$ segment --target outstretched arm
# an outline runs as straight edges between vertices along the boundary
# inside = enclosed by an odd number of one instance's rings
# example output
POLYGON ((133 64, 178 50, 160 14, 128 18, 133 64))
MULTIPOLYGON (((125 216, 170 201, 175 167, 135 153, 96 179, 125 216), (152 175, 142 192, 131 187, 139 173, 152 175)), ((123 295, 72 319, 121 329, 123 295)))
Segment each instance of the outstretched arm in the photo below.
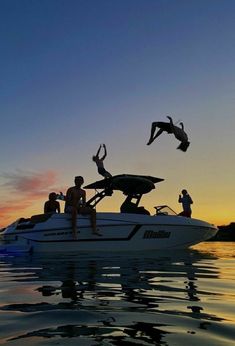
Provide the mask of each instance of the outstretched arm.
POLYGON ((81 201, 83 206, 87 205, 86 204, 86 191, 84 190, 82 190, 81 201))
POLYGON ((156 137, 154 137, 155 131, 157 126, 157 122, 153 122, 151 126, 151 131, 149 141, 148 140, 147 145, 149 145, 153 142, 156 137))
POLYGON ((176 136, 176 129, 172 119, 170 116, 167 116, 167 118, 168 118, 170 122, 170 126, 173 134, 176 136))
POLYGON ((95 156, 98 157, 101 149, 102 145, 100 145, 95 156))
POLYGON ((169 119, 171 125, 174 126, 172 118, 169 116, 166 117, 169 119))
POLYGON ((103 144, 104 152, 104 154, 102 158, 100 159, 103 160, 105 159, 107 155, 107 151, 106 146, 107 145, 103 144))
POLYGON ((164 130, 163 129, 159 129, 153 138, 153 140, 154 140, 163 133, 164 130))

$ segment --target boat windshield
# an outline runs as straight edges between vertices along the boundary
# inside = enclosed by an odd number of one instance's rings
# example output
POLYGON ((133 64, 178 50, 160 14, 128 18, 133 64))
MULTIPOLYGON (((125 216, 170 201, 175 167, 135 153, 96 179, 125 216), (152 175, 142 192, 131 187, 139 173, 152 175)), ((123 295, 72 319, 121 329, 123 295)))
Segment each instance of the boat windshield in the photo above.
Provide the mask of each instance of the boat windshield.
POLYGON ((160 206, 156 206, 154 207, 156 211, 156 216, 172 215, 177 216, 177 213, 171 209, 171 208, 166 205, 162 205, 160 206))

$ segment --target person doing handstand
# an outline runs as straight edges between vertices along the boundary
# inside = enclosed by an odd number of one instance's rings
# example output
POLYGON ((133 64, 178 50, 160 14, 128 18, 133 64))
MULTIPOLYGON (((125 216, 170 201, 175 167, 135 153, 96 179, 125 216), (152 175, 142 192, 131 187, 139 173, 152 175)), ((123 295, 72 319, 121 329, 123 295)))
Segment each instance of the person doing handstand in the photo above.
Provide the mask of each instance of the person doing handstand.
POLYGON ((159 136, 165 131, 169 134, 174 134, 175 138, 179 140, 181 142, 177 149, 179 149, 185 152, 187 149, 190 143, 188 140, 188 137, 184 130, 184 126, 182 122, 180 122, 181 127, 174 125, 171 117, 167 116, 169 120, 169 122, 153 122, 151 127, 151 131, 150 138, 147 144, 148 145, 149 145, 159 136), (155 135, 156 128, 160 128, 159 129, 155 135))
POLYGON ((98 169, 98 173, 102 175, 105 178, 111 178, 112 176, 104 167, 104 159, 105 159, 107 155, 107 151, 106 146, 104 143, 103 145, 101 144, 96 154, 92 158, 93 160, 96 164, 98 169), (104 148, 104 155, 101 157, 99 157, 100 152, 102 147, 104 148))

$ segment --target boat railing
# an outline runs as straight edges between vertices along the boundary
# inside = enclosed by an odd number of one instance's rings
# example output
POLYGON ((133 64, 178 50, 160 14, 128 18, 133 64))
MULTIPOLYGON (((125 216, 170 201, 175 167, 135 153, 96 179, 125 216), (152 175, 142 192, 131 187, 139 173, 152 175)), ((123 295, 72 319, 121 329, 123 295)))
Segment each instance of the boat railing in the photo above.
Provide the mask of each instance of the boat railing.
POLYGON ((156 206, 154 207, 156 211, 156 216, 166 216, 170 215, 173 216, 177 216, 177 213, 172 209, 168 206, 166 205, 159 205, 161 206, 156 206))

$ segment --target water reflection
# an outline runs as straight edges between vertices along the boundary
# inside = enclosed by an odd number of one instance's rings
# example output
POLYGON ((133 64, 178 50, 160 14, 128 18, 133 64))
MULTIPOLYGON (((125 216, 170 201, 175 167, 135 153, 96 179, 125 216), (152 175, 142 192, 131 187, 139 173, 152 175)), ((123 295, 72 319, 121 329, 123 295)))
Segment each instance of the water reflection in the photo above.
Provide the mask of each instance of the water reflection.
MULTIPOLYGON (((49 346, 48 339, 69 338, 81 338, 92 343, 106 341, 110 345, 168 345, 171 335, 178 334, 182 330, 188 334, 200 334, 200 330, 208 330, 212 323, 222 322, 224 318, 207 311, 207 297, 218 294, 200 286, 204 281, 213 282, 219 278, 220 270, 216 265, 217 256, 195 250, 189 250, 170 253, 154 253, 131 255, 118 255, 110 256, 97 254, 92 256, 86 255, 46 256, 2 257, 0 267, 2 281, 6 283, 8 296, 13 293, 10 283, 17 287, 23 284, 27 293, 23 293, 13 299, 11 303, 5 303, 0 308, 2 312, 12 312, 11 318, 12 324, 17 323, 19 317, 16 313, 21 312, 21 325, 4 334, 6 342, 30 338, 30 343, 35 343, 38 338, 46 338, 49 346), (30 324, 26 323, 30 317, 30 324)), ((1 301, 6 301, 3 295, 1 301)))

